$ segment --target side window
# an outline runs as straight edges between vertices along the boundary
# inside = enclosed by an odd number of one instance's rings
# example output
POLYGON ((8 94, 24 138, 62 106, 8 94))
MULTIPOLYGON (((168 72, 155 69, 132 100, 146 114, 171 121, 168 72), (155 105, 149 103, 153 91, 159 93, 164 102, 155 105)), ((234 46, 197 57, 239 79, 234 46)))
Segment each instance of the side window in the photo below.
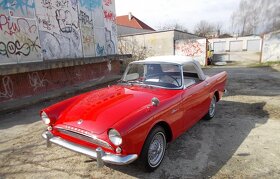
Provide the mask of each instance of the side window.
POLYGON ((192 64, 185 64, 183 67, 184 83, 185 87, 188 87, 200 81, 199 80, 198 74, 195 68, 192 64))
POLYGON ((178 65, 166 64, 162 64, 161 67, 163 72, 176 72, 180 73, 180 67, 178 65))
POLYGON ((129 69, 126 75, 124 80, 128 81, 133 80, 135 80, 139 78, 142 78, 144 74, 144 70, 143 65, 135 64, 132 65, 131 66, 130 64, 129 69))

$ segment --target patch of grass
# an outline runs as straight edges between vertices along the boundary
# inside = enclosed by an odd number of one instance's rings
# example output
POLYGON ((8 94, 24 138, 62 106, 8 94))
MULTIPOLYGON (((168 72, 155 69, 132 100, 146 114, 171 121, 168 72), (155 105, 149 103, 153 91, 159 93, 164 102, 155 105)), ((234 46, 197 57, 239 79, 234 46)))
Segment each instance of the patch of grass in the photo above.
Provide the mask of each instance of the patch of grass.
POLYGON ((260 63, 249 65, 249 67, 269 67, 276 66, 280 66, 280 61, 269 61, 271 62, 260 63))

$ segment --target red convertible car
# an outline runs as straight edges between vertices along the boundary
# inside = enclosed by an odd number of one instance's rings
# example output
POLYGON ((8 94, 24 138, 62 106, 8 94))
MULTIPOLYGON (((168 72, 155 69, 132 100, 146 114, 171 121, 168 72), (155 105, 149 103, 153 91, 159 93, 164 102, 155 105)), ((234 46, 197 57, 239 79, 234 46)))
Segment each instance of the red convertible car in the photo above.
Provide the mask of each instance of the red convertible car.
POLYGON ((47 140, 47 146, 53 143, 79 153, 81 153, 97 160, 97 165, 101 167, 104 163, 102 162, 120 165, 129 164, 137 159, 143 167, 149 171, 155 170, 161 163, 165 154, 166 148, 166 143, 175 139, 191 127, 202 118, 209 119, 214 117, 216 110, 216 103, 221 99, 224 92, 227 76, 227 72, 222 72, 211 77, 204 75, 199 63, 187 57, 177 56, 162 56, 160 57, 151 57, 144 60, 132 62, 128 66, 119 84, 79 95, 58 103, 44 109, 40 112, 41 118, 47 126, 47 130, 41 135, 47 140))

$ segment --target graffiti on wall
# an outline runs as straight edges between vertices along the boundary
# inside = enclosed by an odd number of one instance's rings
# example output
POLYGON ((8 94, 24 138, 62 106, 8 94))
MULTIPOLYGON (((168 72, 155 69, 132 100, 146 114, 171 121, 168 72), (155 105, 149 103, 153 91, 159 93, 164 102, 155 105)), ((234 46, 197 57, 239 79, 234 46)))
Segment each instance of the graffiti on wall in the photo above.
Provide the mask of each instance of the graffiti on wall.
POLYGON ((95 10, 97 8, 98 8, 102 7, 101 0, 80 0, 80 6, 83 7, 84 7, 90 11, 95 10))
POLYGON ((95 54, 95 46, 94 29, 95 23, 94 25, 94 20, 92 12, 96 10, 101 8, 101 3, 97 1, 90 1, 90 3, 89 4, 82 1, 80 1, 79 8, 79 16, 80 26, 82 37, 82 44, 83 52, 85 57, 93 56, 97 56, 95 54))
POLYGON ((38 19, 39 32, 41 43, 43 58, 46 59, 68 58, 83 57, 82 53, 81 38, 80 29, 78 19, 78 6, 76 1, 66 0, 45 0, 36 4, 36 14, 39 20, 38 19))
POLYGON ((4 76, 2 79, 2 85, 3 89, 2 90, 4 91, 0 91, 0 98, 12 98, 13 96, 13 83, 10 77, 8 76, 4 76))
POLYGON ((27 38, 26 41, 26 42, 21 41, 21 43, 19 40, 13 41, 9 41, 5 44, 4 42, 0 42, 0 55, 8 57, 12 55, 27 56, 29 56, 31 52, 35 52, 37 53, 39 52, 41 47, 37 44, 38 37, 35 41, 30 40, 32 39, 27 38))
POLYGON ((46 86, 49 83, 48 80, 45 79, 45 75, 44 74, 41 78, 38 72, 31 72, 33 73, 29 73, 28 76, 29 82, 30 84, 33 89, 33 91, 36 91, 37 89, 38 88, 46 86))
POLYGON ((273 32, 264 36, 263 43, 262 58, 262 62, 273 61, 280 61, 280 31, 276 31, 278 32, 273 32))
POLYGON ((186 40, 188 41, 183 41, 176 43, 176 50, 179 54, 180 51, 183 55, 187 56, 191 56, 192 57, 201 55, 203 51, 200 43, 195 40, 186 40))
POLYGON ((0 14, 0 31, 3 31, 4 35, 11 36, 14 34, 22 32, 35 33, 37 29, 36 25, 34 24, 29 24, 29 21, 24 18, 19 18, 13 19, 15 18, 10 18, 10 17, 4 14, 0 14), (27 28, 24 28, 25 27, 27 28))
POLYGON ((37 61, 41 60, 41 47, 36 24, 35 11, 35 4, 33 0, 0 0, 0 64, 24 62, 37 61))
POLYGON ((177 40, 175 43, 175 54, 178 55, 182 55, 190 57, 197 60, 203 65, 205 65, 206 51, 206 39, 188 39, 184 40, 177 40))
POLYGON ((71 58, 80 57, 103 56, 109 54, 116 54, 116 49, 117 35, 115 17, 115 7, 114 0, 52 0, 0 0, 0 64, 39 61, 50 59, 71 58))
POLYGON ((111 61, 107 62, 99 63, 96 64, 82 65, 64 68, 47 70, 40 71, 34 72, 22 73, 14 75, 0 76, 0 102, 9 100, 21 97, 26 96, 37 94, 55 89, 73 85, 88 81, 98 81, 104 79, 104 76, 110 74, 119 74, 119 62, 115 61, 111 61))
POLYGON ((0 2, 0 6, 2 10, 10 11, 9 12, 9 13, 11 16, 22 17, 26 17, 31 18, 29 17, 34 17, 34 12, 35 4, 33 0, 1 0, 0 2))
POLYGON ((115 23, 116 19, 115 8, 114 1, 110 0, 103 0, 103 14, 105 21, 104 19, 105 33, 105 46, 106 52, 109 56, 109 54, 114 54, 117 52, 117 48, 116 43, 117 38, 116 25, 115 27, 116 21, 115 23))

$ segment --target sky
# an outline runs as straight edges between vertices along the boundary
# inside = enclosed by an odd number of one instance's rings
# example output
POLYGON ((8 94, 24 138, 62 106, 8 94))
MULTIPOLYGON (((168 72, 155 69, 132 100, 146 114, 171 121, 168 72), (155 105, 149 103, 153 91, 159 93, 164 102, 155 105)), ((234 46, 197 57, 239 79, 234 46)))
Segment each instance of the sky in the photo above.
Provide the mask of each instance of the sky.
POLYGON ((116 6, 116 12, 117 16, 126 15, 130 12, 136 17, 155 29, 160 26, 162 26, 165 24, 171 24, 175 22, 187 27, 188 31, 193 32, 195 25, 201 20, 205 20, 212 23, 223 23, 222 29, 225 31, 229 31, 230 25, 230 17, 233 11, 235 11, 238 7, 240 0, 115 0, 116 6))

